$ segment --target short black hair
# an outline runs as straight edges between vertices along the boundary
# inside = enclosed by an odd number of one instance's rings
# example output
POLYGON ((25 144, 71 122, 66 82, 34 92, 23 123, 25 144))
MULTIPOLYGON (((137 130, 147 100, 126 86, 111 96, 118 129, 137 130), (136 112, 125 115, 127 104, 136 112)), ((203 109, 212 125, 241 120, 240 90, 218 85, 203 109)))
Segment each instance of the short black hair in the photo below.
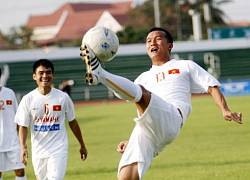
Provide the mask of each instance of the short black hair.
POLYGON ((36 61, 33 65, 33 73, 35 73, 37 68, 40 66, 43 66, 47 68, 51 68, 53 74, 54 72, 54 66, 52 62, 50 60, 46 59, 40 59, 36 61))
POLYGON ((173 39, 171 34, 166 30, 162 28, 158 27, 154 27, 150 29, 148 33, 155 31, 163 31, 166 35, 166 37, 169 43, 173 43, 173 39))

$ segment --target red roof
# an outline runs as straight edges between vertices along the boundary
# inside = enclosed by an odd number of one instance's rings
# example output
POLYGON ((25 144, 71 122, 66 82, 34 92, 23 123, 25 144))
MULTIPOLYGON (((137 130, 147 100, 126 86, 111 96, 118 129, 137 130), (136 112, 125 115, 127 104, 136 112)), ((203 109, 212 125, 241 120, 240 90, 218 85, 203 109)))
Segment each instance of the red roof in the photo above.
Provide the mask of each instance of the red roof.
POLYGON ((36 16, 31 16, 28 21, 27 26, 31 28, 51 26, 55 26, 58 22, 63 12, 66 10, 68 11, 68 15, 62 27, 57 35, 54 39, 42 41, 37 42, 40 44, 43 44, 49 42, 54 42, 60 39, 73 40, 82 37, 89 29, 95 25, 101 16, 104 11, 108 11, 121 25, 125 25, 128 20, 127 13, 131 7, 131 2, 123 2, 121 3, 100 4, 92 3, 69 3, 64 5, 52 14, 36 16))

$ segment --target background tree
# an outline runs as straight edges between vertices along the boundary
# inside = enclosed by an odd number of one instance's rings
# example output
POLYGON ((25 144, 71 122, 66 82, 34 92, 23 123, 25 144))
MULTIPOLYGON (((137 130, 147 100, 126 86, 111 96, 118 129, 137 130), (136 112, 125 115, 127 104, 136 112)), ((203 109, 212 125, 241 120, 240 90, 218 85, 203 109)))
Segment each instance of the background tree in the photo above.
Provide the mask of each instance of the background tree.
POLYGON ((32 49, 36 47, 35 43, 31 39, 31 38, 33 34, 33 29, 29 28, 26 26, 21 26, 17 28, 16 27, 12 27, 10 30, 10 33, 6 35, 3 35, 3 40, 7 45, 8 47, 6 48, 14 50, 17 49, 32 49))
MULTIPOLYGON (((224 26, 226 25, 223 19, 224 14, 221 10, 216 7, 220 4, 231 2, 231 0, 191 0, 159 0, 160 17, 160 21, 161 27, 166 28, 173 36, 174 40, 189 40, 193 33, 192 24, 192 19, 188 12, 191 8, 201 14, 201 18, 202 26, 203 37, 207 38, 207 27, 224 26), (204 20, 204 15, 203 4, 208 3, 211 13, 211 22, 207 25, 204 20), (178 39, 178 31, 182 32, 181 33, 181 38, 178 39)), ((118 37, 121 39, 121 43, 136 43, 141 42, 141 39, 138 40, 134 34, 139 32, 144 34, 139 35, 144 37, 144 42, 148 30, 155 26, 154 19, 154 0, 147 0, 144 4, 129 11, 128 16, 130 20, 124 30, 118 33, 118 37), (130 40, 126 40, 127 37, 130 40)))
POLYGON ((123 31, 120 31, 116 33, 119 39, 119 43, 122 44, 140 43, 146 42, 145 41, 145 35, 146 35, 148 31, 149 30, 143 27, 136 29, 132 25, 128 24, 127 24, 124 29, 123 31))
POLYGON ((226 24, 223 18, 225 15, 225 13, 218 8, 219 5, 227 3, 232 2, 232 0, 196 0, 195 3, 189 3, 190 5, 190 9, 193 9, 201 14, 202 28, 203 33, 203 37, 206 37, 207 39, 207 28, 212 27, 222 27, 226 26, 226 24), (210 10, 211 20, 210 22, 205 22, 204 17, 204 9, 203 7, 204 3, 207 3, 209 7, 210 10))

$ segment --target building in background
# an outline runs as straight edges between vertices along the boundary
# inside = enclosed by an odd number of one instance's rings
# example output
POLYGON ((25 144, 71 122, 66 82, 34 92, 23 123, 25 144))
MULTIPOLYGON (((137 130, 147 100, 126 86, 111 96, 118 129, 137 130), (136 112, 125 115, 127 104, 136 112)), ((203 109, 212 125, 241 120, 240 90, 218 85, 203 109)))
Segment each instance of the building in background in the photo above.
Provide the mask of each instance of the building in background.
POLYGON ((32 28, 33 32, 32 40, 36 41, 37 44, 41 46, 44 45, 51 45, 59 40, 72 41, 82 37, 91 27, 96 26, 104 26, 116 32, 121 30, 128 21, 127 12, 132 8, 132 2, 123 2, 119 3, 109 3, 105 4, 91 3, 67 3, 51 14, 35 16, 30 17, 27 23, 27 27, 32 28))

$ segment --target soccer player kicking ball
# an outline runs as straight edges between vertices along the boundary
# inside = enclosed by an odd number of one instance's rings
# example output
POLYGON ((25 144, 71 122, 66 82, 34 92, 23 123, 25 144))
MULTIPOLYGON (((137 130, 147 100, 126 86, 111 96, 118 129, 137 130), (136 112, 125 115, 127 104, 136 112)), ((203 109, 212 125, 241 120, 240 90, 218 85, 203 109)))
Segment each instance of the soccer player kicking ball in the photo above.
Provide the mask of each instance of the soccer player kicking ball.
POLYGON ((33 64, 33 79, 37 82, 38 87, 23 97, 18 108, 15 118, 15 122, 19 123, 19 135, 21 147, 21 159, 24 164, 27 165, 28 152, 26 142, 28 131, 28 127, 30 126, 32 149, 32 162, 37 180, 63 180, 66 172, 68 153, 68 141, 65 123, 65 119, 68 119, 69 126, 78 141, 80 145, 80 156, 83 161, 87 158, 87 150, 84 143, 79 125, 75 117, 74 106, 72 101, 68 94, 65 93, 58 89, 52 88, 51 85, 54 78, 54 67, 51 61, 44 59, 40 59, 33 64))
POLYGON ((95 85, 100 83, 111 89, 118 98, 135 103, 138 113, 138 117, 134 119, 136 125, 130 137, 129 141, 121 142, 118 146, 117 152, 123 153, 118 168, 118 179, 121 180, 127 179, 132 180, 137 180, 142 179, 149 167, 154 157, 163 151, 165 147, 176 139, 185 121, 191 112, 191 93, 210 93, 215 103, 220 109, 225 120, 242 124, 241 113, 237 113, 230 110, 227 105, 226 101, 219 88, 221 84, 210 74, 191 60, 182 60, 170 59, 170 53, 173 46, 173 40, 171 34, 164 29, 155 27, 150 30, 147 36, 146 43, 147 52, 152 62, 152 66, 150 70, 142 73, 134 82, 122 77, 111 74, 103 69, 95 55, 86 43, 81 45, 81 55, 86 64, 87 73, 86 74, 86 80, 89 85, 95 85))
MULTIPOLYGON (((25 166, 22 163, 20 159, 20 146, 17 133, 17 125, 14 121, 15 115, 18 105, 16 97, 14 91, 6 87, 4 87, 0 85, 0 180, 2 180, 2 172, 14 171, 14 172, 16 176, 15 180, 26 180, 25 169, 24 171, 25 166)), ((0 70, 0 80, 1 78, 1 68, 0 70)))

